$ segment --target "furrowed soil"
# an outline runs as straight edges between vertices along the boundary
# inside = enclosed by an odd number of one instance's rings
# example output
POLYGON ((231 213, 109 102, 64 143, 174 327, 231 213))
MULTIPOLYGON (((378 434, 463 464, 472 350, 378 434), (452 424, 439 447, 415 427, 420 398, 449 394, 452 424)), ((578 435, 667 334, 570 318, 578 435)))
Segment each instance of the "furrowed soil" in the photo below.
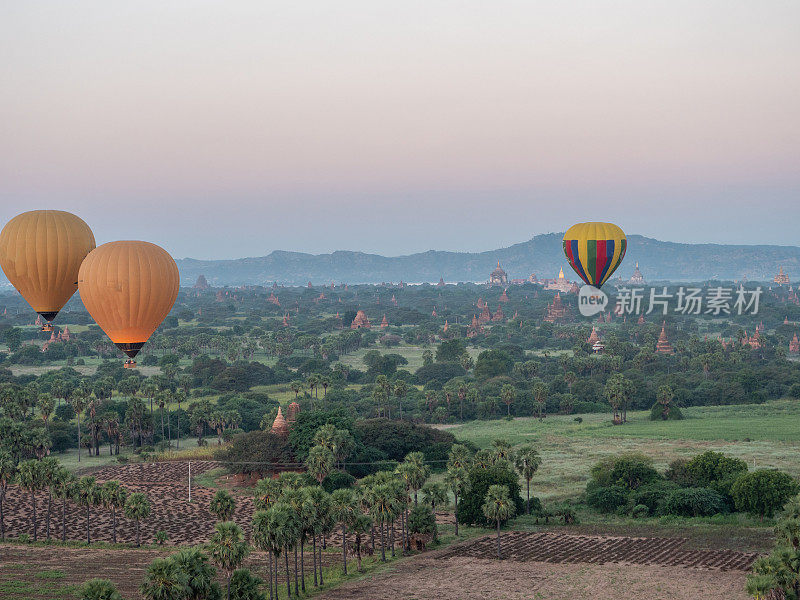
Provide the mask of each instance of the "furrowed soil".
POLYGON ((605 597, 620 600, 746 600, 744 589, 746 574, 757 554, 718 549, 700 550, 684 548, 685 540, 678 538, 642 538, 568 535, 548 532, 536 533, 510 532, 501 537, 503 560, 496 560, 496 539, 491 535, 399 563, 386 572, 366 580, 347 583, 320 596, 327 600, 389 598, 451 600, 491 599, 526 600, 530 599, 593 600, 605 597))

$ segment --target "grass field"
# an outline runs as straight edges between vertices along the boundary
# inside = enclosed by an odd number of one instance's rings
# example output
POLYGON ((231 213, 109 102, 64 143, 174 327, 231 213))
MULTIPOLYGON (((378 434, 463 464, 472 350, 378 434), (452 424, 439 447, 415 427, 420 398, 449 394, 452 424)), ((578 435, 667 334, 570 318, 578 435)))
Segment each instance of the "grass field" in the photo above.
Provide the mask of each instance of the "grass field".
POLYGON ((612 425, 609 414, 584 414, 582 423, 575 422, 575 415, 547 417, 542 423, 534 418, 491 421, 476 421, 462 425, 445 427, 458 438, 471 441, 482 447, 488 447, 494 439, 503 438, 515 445, 532 443, 540 450, 543 462, 533 481, 536 495, 546 499, 557 500, 574 497, 582 491, 588 479, 590 467, 604 457, 624 452, 640 452, 652 457, 657 467, 664 469, 674 458, 690 457, 710 448, 745 460, 751 468, 778 468, 800 478, 800 403, 783 400, 760 405, 686 408, 684 421, 650 422, 648 412, 629 412, 629 422, 621 426, 612 425))
MULTIPOLYGON (((435 353, 436 348, 433 346, 427 348, 419 346, 408 346, 403 345, 395 347, 379 349, 382 354, 397 354, 402 356, 408 361, 408 365, 403 365, 398 368, 414 372, 423 366, 423 354, 427 349, 435 353)), ((341 356, 339 362, 350 367, 362 370, 368 369, 362 360, 368 349, 361 349, 355 352, 341 356)), ((467 350, 474 360, 482 350, 481 349, 469 347, 467 350)))

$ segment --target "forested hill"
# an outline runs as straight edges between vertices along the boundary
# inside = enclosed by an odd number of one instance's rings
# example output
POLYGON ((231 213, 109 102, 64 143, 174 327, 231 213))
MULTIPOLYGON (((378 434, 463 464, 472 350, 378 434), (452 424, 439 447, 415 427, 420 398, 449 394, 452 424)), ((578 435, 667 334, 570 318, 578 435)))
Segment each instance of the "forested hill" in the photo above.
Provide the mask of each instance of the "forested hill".
MULTIPOLYGON (((204 275, 212 286, 270 283, 274 281, 287 285, 322 284, 333 282, 364 283, 397 282, 438 282, 441 276, 446 282, 485 281, 499 259, 509 278, 527 278, 532 272, 541 278, 555 277, 561 267, 565 267, 565 275, 575 279, 563 256, 561 241, 563 233, 538 235, 526 242, 495 250, 477 253, 430 251, 405 256, 391 257, 348 251, 339 251, 328 254, 314 255, 296 252, 275 251, 263 257, 210 261, 187 259, 178 260, 183 285, 192 285, 200 274, 204 275)), ((794 246, 691 244, 665 242, 632 234, 628 239, 628 253, 617 274, 627 279, 631 274, 637 261, 644 276, 648 281, 659 280, 701 281, 711 278, 761 280, 771 280, 781 264, 793 280, 800 276, 800 248, 794 246)))
MULTIPOLYGON (((500 249, 477 253, 435 251, 392 257, 349 251, 338 251, 328 254, 315 255, 297 252, 275 251, 266 256, 228 260, 197 260, 189 258, 177 260, 183 285, 193 285, 201 273, 214 286, 278 283, 288 285, 305 285, 309 281, 316 285, 334 282, 358 283, 405 282, 411 283, 438 282, 441 276, 447 283, 467 281, 485 282, 499 260, 510 278, 526 279, 533 272, 540 278, 553 278, 563 266, 567 278, 577 279, 565 260, 561 245, 562 233, 541 234, 528 241, 500 249)), ((689 244, 666 242, 631 234, 628 238, 628 252, 617 274, 626 279, 630 277, 637 261, 646 280, 701 281, 713 278, 729 280, 771 281, 781 265, 793 283, 800 279, 800 246, 689 244)), ((0 283, 8 285, 4 276, 0 272, 0 283)))

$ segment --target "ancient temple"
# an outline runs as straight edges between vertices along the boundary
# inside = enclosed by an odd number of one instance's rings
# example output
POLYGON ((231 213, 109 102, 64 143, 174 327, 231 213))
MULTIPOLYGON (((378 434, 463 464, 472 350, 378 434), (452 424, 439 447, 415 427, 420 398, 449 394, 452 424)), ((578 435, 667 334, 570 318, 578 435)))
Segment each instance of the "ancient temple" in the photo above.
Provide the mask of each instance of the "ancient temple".
POLYGON ((295 401, 294 401, 288 405, 287 409, 287 413, 286 420, 289 427, 296 422, 298 413, 300 412, 300 405, 295 401))
POLYGON ((436 308, 434 307, 431 314, 432 317, 437 317, 437 315, 436 308))
POLYGON ((271 432, 282 437, 288 437, 289 431, 289 426, 287 422, 282 413, 281 407, 279 405, 277 414, 275 419, 271 428, 271 432))
POLYGON ((656 352, 666 354, 673 354, 674 350, 667 338, 665 328, 665 323, 662 323, 662 329, 657 342, 656 347, 656 352))
POLYGON ((789 280, 788 275, 784 273, 782 266, 779 266, 779 271, 777 275, 773 278, 774 283, 781 285, 789 285, 789 280))
POLYGON ((489 309, 488 304, 485 304, 483 309, 478 319, 479 323, 484 324, 490 322, 492 317, 489 309))
POLYGON ((789 344, 789 352, 796 353, 800 353, 800 341, 796 332, 793 337, 789 344))
POLYGON ((71 334, 67 325, 63 330, 57 334, 56 333, 55 328, 52 329, 50 338, 44 343, 41 349, 41 352, 45 352, 53 343, 64 342, 68 342, 71 338, 71 334))
POLYGON ((201 273, 198 277, 193 287, 194 289, 203 290, 208 290, 210 286, 209 285, 205 277, 201 273))
POLYGON ((575 292, 577 287, 572 283, 568 281, 564 275, 563 268, 561 268, 558 277, 555 279, 544 280, 545 289, 551 290, 555 290, 562 293, 568 293, 575 292))
POLYGON ((484 332, 483 328, 481 324, 475 315, 474 315, 471 323, 467 330, 467 338, 472 338, 484 332))
POLYGON ((358 310, 356 315, 354 319, 351 324, 351 329, 360 329, 358 328, 370 329, 371 325, 369 320, 363 310, 358 310))
POLYGON ((645 283, 643 276, 639 268, 638 260, 635 265, 635 270, 629 281, 630 284, 640 284, 640 285, 645 283))
POLYGON ((644 315, 642 312, 639 316, 637 323, 637 324, 641 325, 645 323, 644 315))
POLYGON ((395 306, 397 306, 397 301, 395 296, 393 293, 391 300, 392 304, 395 306))
POLYGON ((284 327, 288 327, 290 324, 289 313, 285 313, 284 317, 283 318, 283 325, 284 327))
POLYGON ((478 309, 483 309, 485 303, 482 298, 479 297, 479 298, 476 305, 478 309))
POLYGON ((440 279, 437 285, 437 287, 445 287, 445 283, 442 276, 440 279))
POLYGON ((504 286, 508 285, 508 277, 506 272, 501 268, 499 260, 498 260, 496 269, 491 272, 489 279, 489 285, 504 286))
POLYGON ((597 342, 601 339, 600 338, 595 327, 593 325, 591 333, 587 340, 587 345, 592 346, 597 342))
POLYGON ((494 315, 493 315, 491 320, 494 322, 502 322, 505 320, 505 316, 500 305, 498 305, 498 308, 494 315))
POLYGON ((507 295, 507 290, 504 290, 502 294, 499 299, 500 302, 505 302, 506 304, 509 300, 509 299, 507 295))
POLYGON ((553 322, 564 319, 568 316, 568 307, 563 302, 560 296, 560 292, 556 294, 556 295, 552 303, 547 306, 546 313, 543 321, 553 322))
POLYGON ((443 332, 446 334, 449 328, 449 324, 447 318, 443 327, 443 332))
POLYGON ((751 336, 748 336, 746 330, 741 342, 743 346, 748 345, 753 349, 760 349, 762 345, 762 341, 761 337, 760 332, 757 328, 755 333, 751 336))
POLYGON ((384 313, 381 323, 380 327, 382 328, 386 328, 389 324, 386 316, 384 313))

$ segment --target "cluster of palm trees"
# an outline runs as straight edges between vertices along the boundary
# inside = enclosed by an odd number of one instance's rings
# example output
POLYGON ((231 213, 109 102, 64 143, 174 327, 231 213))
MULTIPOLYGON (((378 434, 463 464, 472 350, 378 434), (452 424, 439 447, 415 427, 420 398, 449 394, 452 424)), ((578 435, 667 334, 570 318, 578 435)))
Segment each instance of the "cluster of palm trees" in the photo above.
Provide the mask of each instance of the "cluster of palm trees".
POLYGON ((47 492, 47 506, 45 514, 45 538, 51 540, 51 524, 54 500, 60 504, 61 540, 66 541, 67 517, 67 505, 70 500, 84 509, 86 517, 86 542, 91 543, 92 508, 99 508, 109 511, 112 521, 112 542, 117 543, 117 515, 122 514, 136 523, 136 545, 141 545, 140 522, 150 514, 150 502, 144 493, 131 493, 118 482, 114 480, 98 483, 93 476, 78 477, 68 470, 55 458, 32 459, 17 463, 8 451, 0 451, 0 539, 5 539, 4 507, 8 485, 15 484, 30 497, 30 528, 33 541, 39 541, 36 493, 47 492))

